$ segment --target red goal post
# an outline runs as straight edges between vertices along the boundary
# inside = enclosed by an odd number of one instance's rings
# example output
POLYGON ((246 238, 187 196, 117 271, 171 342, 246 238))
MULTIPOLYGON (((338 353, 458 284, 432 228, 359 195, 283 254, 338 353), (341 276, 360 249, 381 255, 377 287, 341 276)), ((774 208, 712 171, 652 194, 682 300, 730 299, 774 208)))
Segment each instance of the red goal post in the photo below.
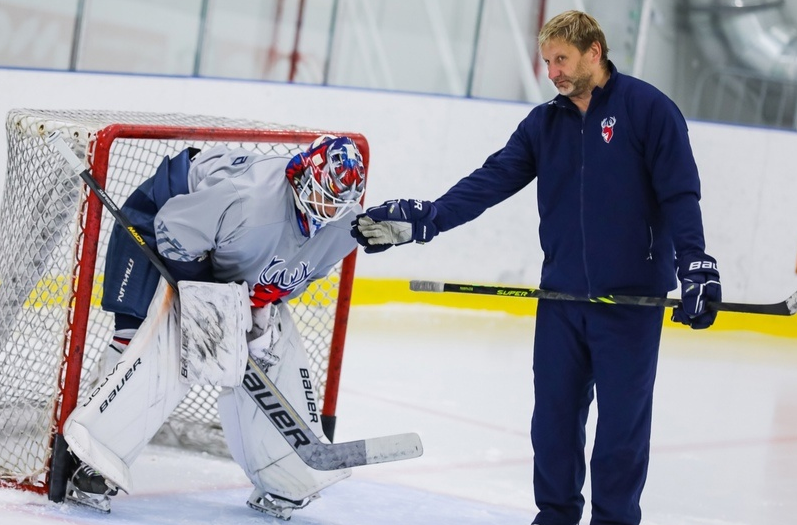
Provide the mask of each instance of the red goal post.
MULTIPOLYGON (((2 191, 0 259, 0 483, 44 493, 57 501, 63 480, 53 457, 65 421, 87 388, 87 378, 101 351, 108 345, 113 329, 113 315, 100 309, 105 250, 114 220, 55 150, 45 144, 44 137, 52 131, 59 130, 114 202, 120 206, 128 195, 154 172, 164 155, 172 155, 189 146, 204 149, 219 143, 247 148, 254 152, 284 156, 296 154, 320 134, 346 134, 358 145, 368 171, 369 149, 365 137, 356 133, 309 129, 250 121, 198 115, 100 111, 52 111, 19 109, 9 112, 6 123, 8 146, 7 172, 2 191)), ((333 439, 337 397, 356 256, 355 250, 325 279, 314 283, 303 296, 290 305, 306 346, 319 399, 325 434, 333 439)), ((222 454, 227 454, 214 402, 218 391, 215 387, 194 387, 156 437, 157 441, 222 454)))

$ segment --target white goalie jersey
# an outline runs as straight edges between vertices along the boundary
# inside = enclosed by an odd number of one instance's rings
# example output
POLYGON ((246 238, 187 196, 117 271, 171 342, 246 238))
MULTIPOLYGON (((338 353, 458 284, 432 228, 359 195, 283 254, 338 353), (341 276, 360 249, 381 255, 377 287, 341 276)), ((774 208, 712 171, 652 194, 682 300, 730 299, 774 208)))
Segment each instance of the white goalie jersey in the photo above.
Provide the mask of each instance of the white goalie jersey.
POLYGON ((326 275, 330 269, 357 246, 349 231, 349 224, 361 210, 359 206, 317 230, 311 228, 311 240, 302 233, 291 187, 285 175, 285 167, 290 159, 286 157, 267 157, 256 155, 245 149, 229 149, 223 146, 217 146, 195 157, 189 172, 189 193, 171 198, 156 215, 155 224, 158 249, 163 256, 176 261, 196 261, 210 256, 216 279, 223 282, 246 282, 252 287, 256 284, 274 287, 289 299, 296 297, 313 281, 326 275))

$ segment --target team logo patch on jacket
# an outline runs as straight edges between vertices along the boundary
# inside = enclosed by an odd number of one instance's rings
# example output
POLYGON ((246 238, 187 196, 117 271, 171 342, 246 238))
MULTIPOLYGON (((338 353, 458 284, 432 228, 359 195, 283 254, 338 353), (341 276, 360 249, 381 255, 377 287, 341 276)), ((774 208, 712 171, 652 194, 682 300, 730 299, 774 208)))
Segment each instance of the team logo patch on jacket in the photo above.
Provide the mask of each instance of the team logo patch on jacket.
POLYGON ((613 128, 616 122, 616 118, 612 116, 602 120, 601 125, 602 129, 601 134, 605 142, 608 143, 610 142, 613 136, 613 128))

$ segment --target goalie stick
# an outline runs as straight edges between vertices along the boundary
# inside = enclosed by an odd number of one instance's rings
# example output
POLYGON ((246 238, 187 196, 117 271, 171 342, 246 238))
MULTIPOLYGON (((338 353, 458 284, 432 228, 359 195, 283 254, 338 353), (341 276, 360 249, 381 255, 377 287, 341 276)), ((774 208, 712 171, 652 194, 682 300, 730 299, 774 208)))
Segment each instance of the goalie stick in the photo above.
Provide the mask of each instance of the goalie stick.
MULTIPOLYGON (((532 288, 520 288, 512 287, 449 283, 419 280, 412 280, 409 287, 413 291, 440 292, 450 292, 542 299, 591 302, 596 303, 648 306, 678 307, 682 302, 678 299, 663 297, 632 296, 624 295, 610 295, 599 297, 578 296, 569 294, 532 288)), ((707 306, 708 310, 770 315, 789 316, 797 314, 797 291, 780 303, 765 304, 718 302, 708 302, 707 306)))
MULTIPOLYGON (((242 385, 248 394, 268 417, 301 459, 310 467, 317 470, 332 470, 413 458, 422 455, 421 439, 415 432, 341 443, 323 443, 319 439, 253 358, 249 355, 242 385)), ((56 149, 75 173, 85 182, 111 214, 135 241, 168 283, 177 291, 177 283, 156 253, 149 247, 124 214, 116 205, 56 130, 46 135, 45 142, 56 149)))

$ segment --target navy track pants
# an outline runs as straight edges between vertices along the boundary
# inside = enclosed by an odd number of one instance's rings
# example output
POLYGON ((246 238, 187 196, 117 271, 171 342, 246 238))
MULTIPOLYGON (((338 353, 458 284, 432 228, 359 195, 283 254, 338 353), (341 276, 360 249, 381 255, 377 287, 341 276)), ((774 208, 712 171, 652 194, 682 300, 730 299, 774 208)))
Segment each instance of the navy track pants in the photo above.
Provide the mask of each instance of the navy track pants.
POLYGON ((531 437, 534 450, 534 493, 539 512, 534 522, 544 525, 572 525, 578 523, 582 515, 584 499, 581 493, 586 473, 585 455, 586 437, 585 427, 591 401, 597 396, 597 429, 590 465, 592 496, 592 525, 638 525, 642 519, 639 501, 647 475, 650 443, 652 402, 664 310, 660 307, 610 305, 576 302, 540 300, 537 313, 533 360, 535 401, 532 422, 531 437))

